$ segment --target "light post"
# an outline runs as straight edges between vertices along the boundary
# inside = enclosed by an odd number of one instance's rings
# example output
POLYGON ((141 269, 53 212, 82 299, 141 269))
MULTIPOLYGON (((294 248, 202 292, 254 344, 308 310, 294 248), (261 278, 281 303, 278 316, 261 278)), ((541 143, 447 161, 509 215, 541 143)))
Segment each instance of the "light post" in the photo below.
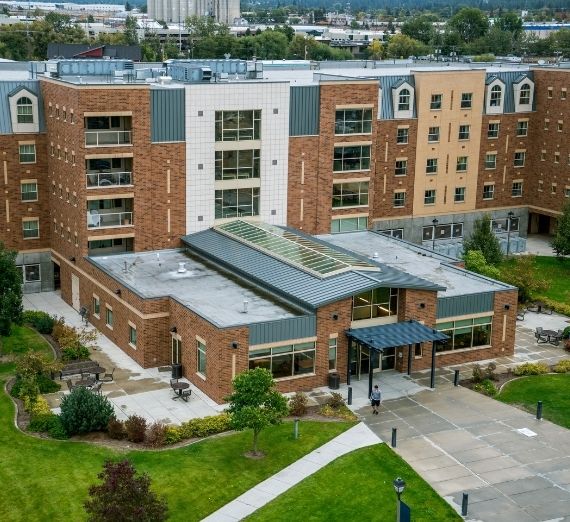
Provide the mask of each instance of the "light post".
POLYGON ((432 250, 435 252, 436 231, 436 228, 439 222, 437 218, 434 218, 432 221, 433 226, 432 237, 432 250))
POLYGON ((401 496, 405 488, 406 484, 404 480, 400 477, 397 477, 393 482, 393 486, 397 496, 397 522, 400 522, 400 510, 401 496))
POLYGON ((514 211, 509 211, 507 215, 508 216, 507 221, 507 228, 508 226, 507 235, 507 243, 506 256, 509 257, 510 251, 510 242, 511 226, 511 222, 514 215, 514 211))

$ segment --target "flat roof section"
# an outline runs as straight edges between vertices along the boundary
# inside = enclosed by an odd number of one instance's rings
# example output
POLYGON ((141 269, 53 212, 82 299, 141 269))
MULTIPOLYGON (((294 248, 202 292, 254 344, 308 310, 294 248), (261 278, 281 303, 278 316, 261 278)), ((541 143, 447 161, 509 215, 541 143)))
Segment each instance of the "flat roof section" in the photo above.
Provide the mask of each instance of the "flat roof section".
POLYGON ((297 311, 238 279, 216 270, 182 251, 176 250, 161 250, 148 252, 95 257, 88 258, 91 263, 143 298, 157 298, 170 296, 201 316, 220 327, 228 327, 301 316, 303 312, 297 311), (247 301, 247 313, 244 313, 244 301, 247 301), (181 263, 185 271, 180 273, 181 263))
POLYGON ((376 261, 446 288, 437 292, 439 297, 449 297, 495 291, 502 291, 514 288, 509 285, 479 275, 468 271, 454 265, 451 258, 435 253, 428 249, 378 233, 369 231, 323 235, 317 237, 329 243, 364 256, 371 257, 377 253, 376 261))

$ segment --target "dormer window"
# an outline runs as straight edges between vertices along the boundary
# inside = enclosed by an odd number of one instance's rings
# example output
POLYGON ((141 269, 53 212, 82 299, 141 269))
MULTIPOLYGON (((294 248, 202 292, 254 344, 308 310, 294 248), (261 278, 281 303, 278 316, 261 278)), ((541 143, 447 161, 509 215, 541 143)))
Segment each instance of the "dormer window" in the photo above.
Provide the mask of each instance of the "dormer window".
POLYGON ((530 97, 531 89, 530 85, 526 84, 525 84, 521 87, 519 97, 519 103, 522 105, 526 105, 530 104, 530 97))
POLYGON ((493 107, 499 107, 501 106, 502 98, 502 88, 498 85, 494 85, 491 90, 490 101, 490 106, 493 107))
POLYGON ((410 96, 411 98, 410 91, 407 89, 403 89, 399 92, 398 105, 398 110, 401 111, 409 111, 410 109, 410 96))
POLYGON ((31 100, 27 97, 20 97, 17 102, 17 122, 20 124, 26 124, 33 123, 33 105, 31 100))

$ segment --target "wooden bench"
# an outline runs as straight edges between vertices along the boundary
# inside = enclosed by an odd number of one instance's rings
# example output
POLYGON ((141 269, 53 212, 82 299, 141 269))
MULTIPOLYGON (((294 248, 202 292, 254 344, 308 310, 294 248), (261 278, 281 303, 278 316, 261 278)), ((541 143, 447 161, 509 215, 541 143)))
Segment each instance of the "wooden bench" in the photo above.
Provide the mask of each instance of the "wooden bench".
POLYGON ((98 367, 100 365, 94 361, 82 361, 80 362, 66 364, 60 372, 60 381, 64 377, 68 377, 81 374, 83 372, 90 372, 94 368, 98 367))

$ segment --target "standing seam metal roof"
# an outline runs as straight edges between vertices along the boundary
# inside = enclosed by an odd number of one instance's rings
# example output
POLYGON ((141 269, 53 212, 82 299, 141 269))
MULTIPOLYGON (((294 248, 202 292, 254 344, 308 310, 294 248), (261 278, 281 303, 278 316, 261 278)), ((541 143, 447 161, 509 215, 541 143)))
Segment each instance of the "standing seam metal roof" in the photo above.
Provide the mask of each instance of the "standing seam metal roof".
POLYGON ((36 95, 38 99, 39 132, 45 132, 45 124, 41 92, 38 80, 29 80, 25 81, 0 81, 0 134, 13 134, 9 100, 10 96, 18 92, 20 88, 26 89, 36 95))

